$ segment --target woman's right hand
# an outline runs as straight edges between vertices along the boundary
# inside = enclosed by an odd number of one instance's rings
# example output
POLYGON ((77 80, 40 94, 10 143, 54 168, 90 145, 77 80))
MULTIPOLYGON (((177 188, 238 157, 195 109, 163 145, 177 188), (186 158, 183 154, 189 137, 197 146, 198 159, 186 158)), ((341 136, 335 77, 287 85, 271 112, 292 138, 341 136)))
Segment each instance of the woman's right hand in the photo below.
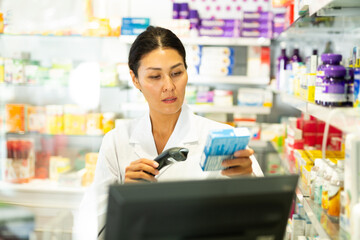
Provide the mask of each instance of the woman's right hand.
POLYGON ((159 171, 156 169, 159 165, 159 163, 153 160, 143 158, 132 162, 130 164, 125 170, 125 183, 138 182, 142 180, 148 181, 151 182, 155 182, 158 180, 154 177, 159 174, 159 171))

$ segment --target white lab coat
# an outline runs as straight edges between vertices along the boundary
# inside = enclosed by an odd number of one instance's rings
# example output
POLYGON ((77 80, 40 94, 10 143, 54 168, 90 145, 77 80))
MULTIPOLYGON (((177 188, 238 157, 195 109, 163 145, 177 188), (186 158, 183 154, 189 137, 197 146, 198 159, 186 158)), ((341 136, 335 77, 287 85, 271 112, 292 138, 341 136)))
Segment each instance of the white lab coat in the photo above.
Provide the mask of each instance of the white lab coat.
MULTIPOLYGON (((125 168, 133 161, 142 158, 153 159, 158 155, 152 133, 151 121, 148 112, 141 118, 132 120, 122 121, 116 127, 104 136, 100 150, 93 183, 86 193, 80 207, 80 216, 85 212, 87 222, 94 215, 90 212, 95 210, 98 217, 98 223, 89 223, 86 225, 98 225, 100 230, 104 222, 104 217, 106 213, 108 188, 109 185, 116 182, 123 183, 125 175, 125 168)), ((186 161, 173 164, 163 168, 157 177, 158 181, 191 180, 223 177, 219 171, 213 172, 204 172, 200 167, 200 160, 207 136, 210 130, 218 129, 231 128, 231 126, 214 121, 208 119, 194 114, 185 103, 184 105, 174 130, 167 143, 164 150, 174 147, 184 147, 189 149, 189 153, 186 161)), ((252 156, 251 158, 254 176, 264 176, 256 159, 252 156)))

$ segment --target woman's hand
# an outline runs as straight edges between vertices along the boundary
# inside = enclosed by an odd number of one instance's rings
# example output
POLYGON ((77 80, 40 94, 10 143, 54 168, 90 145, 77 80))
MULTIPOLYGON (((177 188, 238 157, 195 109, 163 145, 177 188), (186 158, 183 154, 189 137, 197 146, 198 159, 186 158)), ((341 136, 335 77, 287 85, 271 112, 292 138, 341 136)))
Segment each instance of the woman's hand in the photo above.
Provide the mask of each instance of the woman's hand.
POLYGON ((234 158, 225 160, 222 162, 222 166, 226 168, 227 169, 222 170, 222 175, 233 177, 243 175, 248 175, 252 173, 252 162, 250 158, 250 157, 254 152, 254 150, 250 149, 243 149, 245 150, 240 150, 235 152, 234 154, 234 158))
POLYGON ((135 182, 139 182, 143 180, 151 182, 155 182, 158 180, 154 177, 159 174, 159 171, 156 169, 159 165, 156 161, 142 158, 132 162, 130 164, 125 170, 125 183, 135 182))

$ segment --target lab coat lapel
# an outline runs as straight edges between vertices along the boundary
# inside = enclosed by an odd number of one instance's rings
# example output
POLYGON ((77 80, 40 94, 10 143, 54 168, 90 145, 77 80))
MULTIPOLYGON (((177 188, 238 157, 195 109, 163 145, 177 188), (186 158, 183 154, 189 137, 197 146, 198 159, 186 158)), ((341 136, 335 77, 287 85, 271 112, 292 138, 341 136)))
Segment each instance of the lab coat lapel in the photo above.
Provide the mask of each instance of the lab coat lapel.
POLYGON ((157 152, 155 144, 152 133, 151 123, 150 120, 149 113, 147 113, 141 118, 137 121, 136 121, 132 127, 129 142, 131 144, 134 146, 134 150, 136 154, 139 158, 143 158, 152 159, 157 156, 157 152))
MULTIPOLYGON (((144 158, 153 159, 158 155, 152 133, 152 129, 151 124, 149 113, 147 113, 135 123, 132 127, 131 133, 129 141, 134 147, 135 152, 139 158, 144 158)), ((194 119, 195 115, 189 108, 185 103, 182 107, 181 113, 177 122, 175 128, 166 145, 164 150, 174 147, 185 147, 190 144, 196 143, 199 139, 198 132, 195 125, 194 119)))
POLYGON ((177 122, 175 128, 166 145, 164 149, 165 150, 174 147, 178 147, 185 146, 192 143, 198 142, 199 139, 198 132, 195 125, 194 118, 194 114, 185 103, 182 107, 181 113, 177 122))

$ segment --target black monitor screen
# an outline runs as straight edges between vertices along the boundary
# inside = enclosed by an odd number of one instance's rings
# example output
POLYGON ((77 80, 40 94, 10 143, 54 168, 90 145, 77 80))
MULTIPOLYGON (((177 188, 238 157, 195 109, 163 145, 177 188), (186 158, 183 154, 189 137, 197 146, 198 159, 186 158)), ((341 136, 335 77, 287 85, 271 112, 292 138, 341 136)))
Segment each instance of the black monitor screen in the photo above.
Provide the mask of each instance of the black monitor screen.
POLYGON ((105 232, 105 240, 129 239, 133 240, 140 239, 168 240, 177 239, 227 239, 282 240, 285 230, 298 179, 298 175, 289 175, 291 176, 253 177, 230 179, 154 183, 115 185, 110 186, 109 198, 105 232))

